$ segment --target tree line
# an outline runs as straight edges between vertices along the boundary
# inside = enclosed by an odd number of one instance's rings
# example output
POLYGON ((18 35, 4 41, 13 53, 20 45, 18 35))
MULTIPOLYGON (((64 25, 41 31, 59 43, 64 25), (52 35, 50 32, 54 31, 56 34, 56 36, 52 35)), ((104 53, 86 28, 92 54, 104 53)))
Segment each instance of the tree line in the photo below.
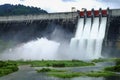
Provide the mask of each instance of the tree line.
POLYGON ((22 15, 35 14, 47 13, 48 12, 40 8, 35 7, 25 6, 20 4, 16 5, 6 4, 2 5, 0 5, 0 16, 4 16, 15 15, 22 15))

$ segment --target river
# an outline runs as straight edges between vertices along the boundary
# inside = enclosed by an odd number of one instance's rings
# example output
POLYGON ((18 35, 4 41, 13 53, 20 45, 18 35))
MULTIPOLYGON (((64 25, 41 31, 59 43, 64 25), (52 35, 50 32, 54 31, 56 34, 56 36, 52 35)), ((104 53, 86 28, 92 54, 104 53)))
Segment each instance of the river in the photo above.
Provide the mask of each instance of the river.
MULTIPOLYGON (((44 73, 38 73, 34 70, 37 69, 42 68, 40 67, 30 67, 30 65, 21 65, 23 66, 19 66, 19 70, 18 71, 2 77, 0 77, 0 80, 120 80, 120 77, 116 76, 106 77, 97 77, 99 78, 93 77, 83 77, 69 78, 65 78, 67 79, 52 77, 48 76, 44 73)), ((115 64, 112 62, 103 62, 101 63, 97 63, 96 66, 82 67, 72 67, 66 68, 68 67, 64 68, 55 68, 58 69, 62 69, 81 72, 93 71, 97 71, 102 69, 106 66, 111 66, 115 64)))

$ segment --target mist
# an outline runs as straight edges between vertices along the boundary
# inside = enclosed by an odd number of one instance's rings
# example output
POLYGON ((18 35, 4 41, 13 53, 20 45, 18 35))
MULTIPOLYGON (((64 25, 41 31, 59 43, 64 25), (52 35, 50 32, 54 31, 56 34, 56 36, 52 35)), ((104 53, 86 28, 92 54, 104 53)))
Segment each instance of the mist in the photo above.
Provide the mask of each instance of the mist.
MULTIPOLYGON (((47 27, 43 33, 43 36, 45 37, 39 37, 35 39, 31 40, 27 42, 19 43, 18 44, 12 47, 7 48, 7 49, 0 54, 0 59, 3 60, 43 60, 41 59, 48 60, 60 60, 64 59, 69 60, 67 59, 72 59, 70 55, 71 54, 69 50, 69 42, 71 38, 74 35, 68 31, 65 30, 62 26, 54 24, 55 23, 51 23, 51 24, 47 26, 47 27), (49 29, 50 28, 52 29, 49 29)), ((33 34, 33 29, 30 33, 30 30, 29 33, 33 34)), ((17 33, 15 36, 19 37, 19 36, 17 33)), ((20 34, 20 38, 22 38, 21 36, 20 34)), ((16 43, 17 41, 19 42, 17 39, 16 43)))
POLYGON ((26 60, 37 60, 46 59, 50 60, 48 59, 53 59, 54 61, 55 57, 56 56, 54 56, 60 44, 56 42, 50 41, 45 38, 40 38, 36 40, 35 40, 22 44, 17 45, 15 48, 11 48, 5 51, 1 54, 0 55, 0 59, 5 60, 21 60, 19 59, 26 60))

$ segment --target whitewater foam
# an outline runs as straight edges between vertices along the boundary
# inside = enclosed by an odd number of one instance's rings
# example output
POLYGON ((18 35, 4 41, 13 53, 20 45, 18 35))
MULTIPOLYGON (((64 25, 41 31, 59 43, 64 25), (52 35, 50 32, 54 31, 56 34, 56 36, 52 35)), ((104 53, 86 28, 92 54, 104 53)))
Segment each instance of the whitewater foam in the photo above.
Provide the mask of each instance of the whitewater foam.
POLYGON ((76 55, 78 56, 76 57, 77 56, 73 56, 74 59, 96 59, 101 57, 102 45, 104 39, 106 27, 107 18, 106 17, 102 17, 101 24, 99 21, 99 17, 95 17, 92 25, 91 20, 91 18, 87 18, 86 21, 85 25, 82 24, 84 23, 83 19, 80 18, 79 22, 78 20, 78 24, 76 32, 75 37, 71 39, 70 46, 72 52, 76 55))

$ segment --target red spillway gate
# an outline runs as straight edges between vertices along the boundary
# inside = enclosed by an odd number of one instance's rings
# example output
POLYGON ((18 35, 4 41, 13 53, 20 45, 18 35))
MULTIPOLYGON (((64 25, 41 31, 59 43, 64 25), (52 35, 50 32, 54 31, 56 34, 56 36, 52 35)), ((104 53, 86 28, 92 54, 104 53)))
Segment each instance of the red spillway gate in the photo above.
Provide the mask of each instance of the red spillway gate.
POLYGON ((86 13, 87 18, 88 17, 91 17, 93 13, 94 16, 99 16, 101 14, 103 16, 107 16, 108 13, 106 12, 109 10, 103 10, 99 9, 101 10, 94 10, 88 11, 86 10, 82 11, 78 11, 81 13, 79 13, 81 17, 84 17, 86 13))

